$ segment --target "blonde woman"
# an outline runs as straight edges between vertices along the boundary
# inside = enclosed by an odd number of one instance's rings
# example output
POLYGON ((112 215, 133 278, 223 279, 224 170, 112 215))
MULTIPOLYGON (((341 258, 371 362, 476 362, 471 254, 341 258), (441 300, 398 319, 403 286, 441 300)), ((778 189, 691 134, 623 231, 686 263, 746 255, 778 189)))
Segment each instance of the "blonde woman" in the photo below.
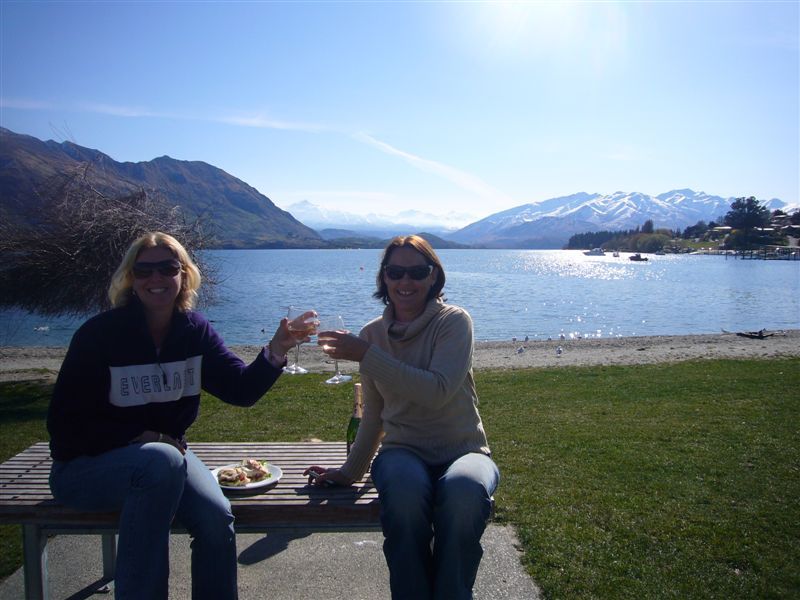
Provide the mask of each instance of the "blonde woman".
POLYGON ((118 552, 115 586, 116 598, 166 599, 168 594, 168 540, 173 518, 186 528, 192 537, 192 598, 214 600, 237 598, 236 551, 231 507, 208 468, 192 452, 184 435, 198 414, 201 389, 233 405, 250 406, 260 399, 280 376, 287 352, 295 343, 283 319, 270 342, 249 366, 229 350, 203 315, 192 310, 202 277, 181 243, 169 235, 153 231, 133 241, 112 279, 108 295, 114 308, 88 320, 75 333, 57 379, 47 418, 53 466, 49 482, 55 499, 78 510, 120 511, 118 552))

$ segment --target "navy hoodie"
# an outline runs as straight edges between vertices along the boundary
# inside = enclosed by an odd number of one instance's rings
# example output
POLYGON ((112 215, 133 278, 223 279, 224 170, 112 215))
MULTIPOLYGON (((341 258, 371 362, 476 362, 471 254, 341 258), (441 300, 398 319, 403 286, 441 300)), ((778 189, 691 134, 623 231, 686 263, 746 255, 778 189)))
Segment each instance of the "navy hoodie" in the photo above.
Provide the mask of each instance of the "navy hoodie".
POLYGON ((54 460, 67 460, 84 455, 92 456, 128 444, 146 430, 163 433, 183 442, 185 432, 197 417, 201 389, 228 403, 241 406, 252 406, 273 384, 282 372, 268 361, 263 350, 249 366, 230 351, 206 319, 198 312, 175 312, 169 332, 159 353, 148 333, 142 304, 134 298, 130 304, 100 314, 88 320, 75 332, 59 373, 47 417, 51 454, 54 460))

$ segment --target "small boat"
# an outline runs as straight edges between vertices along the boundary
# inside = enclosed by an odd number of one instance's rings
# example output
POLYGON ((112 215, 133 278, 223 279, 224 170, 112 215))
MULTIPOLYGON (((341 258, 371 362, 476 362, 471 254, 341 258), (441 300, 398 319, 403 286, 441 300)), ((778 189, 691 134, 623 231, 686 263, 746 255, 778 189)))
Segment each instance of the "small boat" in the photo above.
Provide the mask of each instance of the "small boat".
POLYGON ((617 251, 615 250, 612 255, 614 257, 619 257, 620 255, 619 251, 617 251))
POLYGON ((648 257, 642 257, 640 253, 636 253, 628 258, 630 259, 628 260, 635 261, 648 261, 648 257))
POLYGON ((605 256, 605 252, 600 248, 594 248, 591 250, 582 252, 587 256, 605 256))

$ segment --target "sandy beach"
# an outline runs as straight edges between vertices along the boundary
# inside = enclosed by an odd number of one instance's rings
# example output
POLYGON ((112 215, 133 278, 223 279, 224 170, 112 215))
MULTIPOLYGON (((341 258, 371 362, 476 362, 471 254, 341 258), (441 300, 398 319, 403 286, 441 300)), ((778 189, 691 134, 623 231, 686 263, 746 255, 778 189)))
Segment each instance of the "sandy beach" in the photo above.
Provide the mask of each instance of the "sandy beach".
MULTIPOLYGON (((547 367, 637 364, 723 358, 764 358, 800 356, 800 329, 782 331, 765 331, 762 338, 753 338, 731 333, 692 335, 537 341, 477 342, 475 348, 474 369, 517 369, 547 367)), ((55 379, 67 349, 62 347, 0 347, 0 381, 40 379, 55 379)), ((332 372, 334 363, 316 345, 308 344, 301 347, 300 364, 313 372, 332 372)), ((234 346, 233 350, 245 360, 251 360, 261 348, 254 346, 234 346)), ((355 362, 339 361, 342 372, 355 373, 359 367, 355 362)))

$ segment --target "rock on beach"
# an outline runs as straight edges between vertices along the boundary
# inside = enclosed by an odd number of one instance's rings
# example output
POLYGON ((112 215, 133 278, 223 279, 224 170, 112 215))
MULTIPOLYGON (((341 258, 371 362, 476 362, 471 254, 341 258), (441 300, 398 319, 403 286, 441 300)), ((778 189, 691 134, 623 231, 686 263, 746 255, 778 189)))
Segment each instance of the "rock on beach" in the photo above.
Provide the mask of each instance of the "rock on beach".
MULTIPOLYGON (((782 331, 766 331, 761 338, 746 337, 732 333, 692 335, 579 339, 569 340, 476 342, 474 351, 473 364, 475 369, 518 369, 548 367, 644 364, 706 359, 800 357, 800 328, 782 331)), ((66 351, 64 347, 6 347, 0 347, 0 381, 15 381, 37 379, 55 379, 66 351)), ((313 372, 333 372, 333 363, 316 345, 306 344, 301 347, 300 364, 313 372)), ((233 346, 232 350, 248 362, 261 350, 259 346, 233 346)), ((358 363, 339 361, 340 370, 347 373, 358 372, 358 363)))

